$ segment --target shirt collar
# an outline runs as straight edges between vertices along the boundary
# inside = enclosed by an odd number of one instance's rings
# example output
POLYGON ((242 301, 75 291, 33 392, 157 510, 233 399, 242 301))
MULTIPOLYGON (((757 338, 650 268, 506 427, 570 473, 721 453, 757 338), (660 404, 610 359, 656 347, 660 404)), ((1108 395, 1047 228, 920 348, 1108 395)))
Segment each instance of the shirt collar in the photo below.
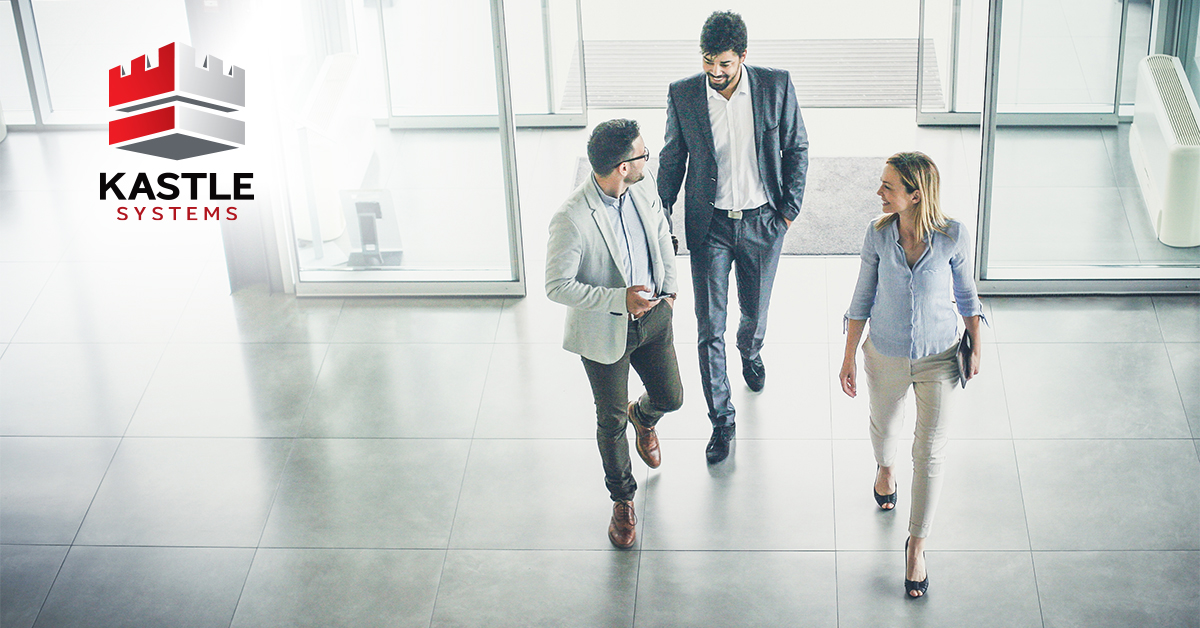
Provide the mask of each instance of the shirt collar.
MULTIPOLYGON (((622 199, 609 196, 605 193, 596 180, 594 173, 590 177, 596 190, 599 195, 602 202, 607 206, 618 209, 622 199)), ((623 197, 628 193, 628 189, 622 196, 623 197)))

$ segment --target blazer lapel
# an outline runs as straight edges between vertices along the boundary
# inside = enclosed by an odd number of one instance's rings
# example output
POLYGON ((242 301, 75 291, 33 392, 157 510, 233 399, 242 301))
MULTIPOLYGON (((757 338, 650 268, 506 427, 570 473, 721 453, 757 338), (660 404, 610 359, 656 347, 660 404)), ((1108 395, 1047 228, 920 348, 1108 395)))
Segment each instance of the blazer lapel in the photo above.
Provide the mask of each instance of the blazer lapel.
POLYGON ((762 81, 757 80, 756 71, 752 66, 744 65, 746 72, 746 77, 749 81, 749 88, 752 98, 752 105, 754 124, 755 143, 758 162, 761 166, 765 162, 761 150, 763 143, 765 107, 767 97, 763 90, 762 81))
MULTIPOLYGON (((620 273, 626 285, 630 285, 630 278, 625 275, 624 265, 620 262, 621 258, 614 229, 608 217, 608 213, 596 190, 594 180, 590 180, 585 183, 585 196, 591 209, 593 218, 606 244, 614 264, 620 273)), ((593 176, 589 173, 588 178, 593 176)))
POLYGON ((708 154, 715 157, 715 144, 708 111, 708 101, 707 78, 705 74, 701 72, 694 84, 693 96, 696 106, 696 115, 695 120, 700 128, 702 137, 706 144, 708 154))

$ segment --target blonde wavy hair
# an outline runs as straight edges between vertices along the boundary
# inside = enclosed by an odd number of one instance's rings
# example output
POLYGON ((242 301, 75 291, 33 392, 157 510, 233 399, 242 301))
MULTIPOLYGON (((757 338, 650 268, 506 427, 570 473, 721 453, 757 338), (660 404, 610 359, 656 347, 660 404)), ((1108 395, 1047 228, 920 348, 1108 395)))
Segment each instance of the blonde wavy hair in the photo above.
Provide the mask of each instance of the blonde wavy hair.
MULTIPOLYGON (((886 161, 898 174, 906 192, 910 194, 917 190, 921 192, 919 201, 914 207, 917 235, 923 241, 931 232, 936 231, 945 235, 949 217, 942 212, 940 205, 940 175, 937 167, 931 159, 922 152, 898 152, 886 161)), ((880 231, 893 221, 898 220, 898 214, 885 214, 876 220, 875 229, 880 231)))

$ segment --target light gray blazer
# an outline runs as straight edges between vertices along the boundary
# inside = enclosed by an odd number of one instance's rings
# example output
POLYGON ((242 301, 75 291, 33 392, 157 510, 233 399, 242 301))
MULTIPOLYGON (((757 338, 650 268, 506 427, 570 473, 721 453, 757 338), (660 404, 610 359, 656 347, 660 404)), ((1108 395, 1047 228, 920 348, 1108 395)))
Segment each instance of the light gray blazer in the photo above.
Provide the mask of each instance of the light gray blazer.
MULTIPOLYGON (((582 184, 571 194, 550 220, 546 273, 546 293, 551 300, 569 306, 563 341, 564 349, 603 364, 612 364, 622 357, 626 348, 628 325, 625 289, 631 285, 620 264, 615 231, 589 173, 582 184)), ((628 188, 645 229, 655 282, 662 293, 677 293, 675 256, 667 220, 652 181, 648 178, 628 188)))

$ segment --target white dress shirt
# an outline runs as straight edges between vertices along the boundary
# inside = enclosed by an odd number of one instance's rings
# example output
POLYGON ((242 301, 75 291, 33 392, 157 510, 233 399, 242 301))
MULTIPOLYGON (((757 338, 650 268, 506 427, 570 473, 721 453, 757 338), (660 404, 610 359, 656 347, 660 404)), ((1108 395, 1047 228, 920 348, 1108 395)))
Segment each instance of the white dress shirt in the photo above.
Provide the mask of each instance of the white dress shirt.
POLYGON ((743 66, 736 89, 728 101, 706 81, 708 112, 713 136, 718 175, 715 208, 723 210, 747 210, 762 206, 768 201, 759 173, 754 131, 753 107, 748 75, 743 66))

